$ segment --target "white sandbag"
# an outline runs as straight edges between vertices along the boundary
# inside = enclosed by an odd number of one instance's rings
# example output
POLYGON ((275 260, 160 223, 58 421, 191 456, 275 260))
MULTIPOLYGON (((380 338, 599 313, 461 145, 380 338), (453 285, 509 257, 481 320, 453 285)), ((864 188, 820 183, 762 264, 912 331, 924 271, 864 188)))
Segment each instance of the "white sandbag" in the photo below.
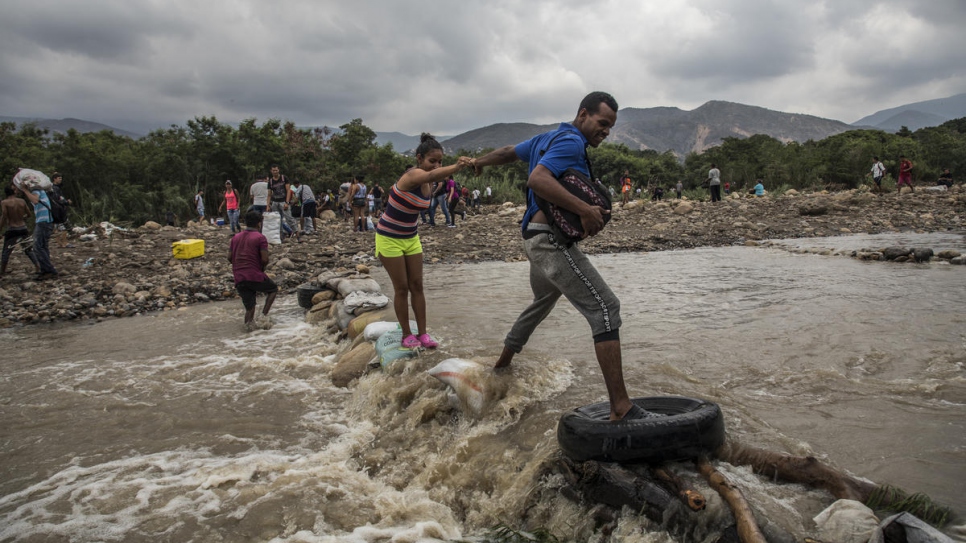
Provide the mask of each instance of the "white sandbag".
POLYGON ((456 358, 451 358, 442 361, 428 371, 429 374, 450 387, 459 399, 461 404, 467 408, 475 415, 479 415, 482 411, 486 395, 485 390, 485 376, 488 371, 484 366, 472 361, 456 358))
POLYGON ((41 172, 32 169, 22 168, 18 172, 13 178, 14 185, 20 189, 29 191, 34 190, 39 190, 48 191, 52 189, 52 183, 48 176, 41 172))
POLYGON ((262 214, 263 223, 262 226, 262 233, 266 238, 269 244, 282 244, 280 233, 280 214, 277 212, 266 212, 262 214))
POLYGON ((836 501, 813 518, 818 530, 817 537, 823 541, 834 541, 838 543, 867 543, 879 525, 879 521, 872 510, 860 502, 853 500, 841 499, 836 501))
POLYGON ((345 297, 354 292, 362 292, 381 293, 381 288, 378 282, 371 278, 345 278, 337 283, 336 288, 341 295, 345 297))
POLYGON ((355 291, 344 297, 344 301, 347 311, 351 312, 357 315, 364 312, 385 307, 389 302, 389 298, 380 293, 372 292, 355 291), (356 311, 361 309, 363 311, 356 311))
MULTIPOLYGON (((384 333, 391 331, 400 329, 399 323, 386 321, 376 321, 368 324, 364 329, 363 334, 366 340, 374 342, 378 340, 384 333)), ((415 330, 417 326, 416 322, 411 320, 410 325, 411 330, 415 330)))
POLYGON ((336 304, 335 320, 337 325, 340 330, 346 330, 350 323, 356 316, 347 311, 342 300, 339 300, 336 304))

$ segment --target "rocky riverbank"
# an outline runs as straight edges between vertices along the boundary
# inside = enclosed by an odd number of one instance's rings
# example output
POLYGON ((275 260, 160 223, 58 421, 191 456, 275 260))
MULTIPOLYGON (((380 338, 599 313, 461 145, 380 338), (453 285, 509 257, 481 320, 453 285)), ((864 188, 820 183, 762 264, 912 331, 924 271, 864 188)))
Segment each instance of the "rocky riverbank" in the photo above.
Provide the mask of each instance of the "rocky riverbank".
MULTIPOLYGON (((59 278, 38 282, 33 280, 32 267, 22 254, 13 254, 7 274, 0 279, 0 327, 56 321, 97 319, 135 315, 157 310, 171 310, 191 304, 235 297, 231 269, 227 257, 230 229, 199 224, 180 229, 150 224, 132 230, 95 228, 86 236, 71 238, 71 248, 52 247, 52 260, 60 272, 59 278), (189 260, 172 259, 171 242, 189 238, 205 240, 205 256, 189 260)), ((966 231, 966 191, 961 185, 948 192, 918 190, 914 193, 877 195, 861 190, 827 193, 789 193, 761 198, 734 195, 718 203, 671 200, 661 202, 637 201, 614 209, 613 218, 602 234, 580 244, 588 254, 638 252, 758 243, 764 240, 845 235, 856 233, 966 231)), ((506 204, 485 206, 457 222, 458 228, 420 227, 426 264, 525 260, 518 234, 523 207, 506 204)), ((349 224, 329 215, 315 235, 271 247, 270 271, 284 292, 292 292, 300 284, 325 270, 350 269, 373 260, 373 233, 353 233, 349 224)), ((949 248, 933 247, 935 255, 949 248)))

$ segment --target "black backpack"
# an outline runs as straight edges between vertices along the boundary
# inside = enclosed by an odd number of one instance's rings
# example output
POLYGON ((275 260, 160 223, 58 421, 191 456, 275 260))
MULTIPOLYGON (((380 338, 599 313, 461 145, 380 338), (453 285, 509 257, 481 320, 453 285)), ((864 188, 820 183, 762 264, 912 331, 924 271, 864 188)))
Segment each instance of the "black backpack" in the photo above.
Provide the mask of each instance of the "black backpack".
POLYGON ((41 204, 48 208, 50 212, 52 222, 56 224, 64 224, 67 220, 67 207, 62 202, 60 197, 52 192, 47 192, 48 200, 51 205, 45 205, 41 199, 41 204))

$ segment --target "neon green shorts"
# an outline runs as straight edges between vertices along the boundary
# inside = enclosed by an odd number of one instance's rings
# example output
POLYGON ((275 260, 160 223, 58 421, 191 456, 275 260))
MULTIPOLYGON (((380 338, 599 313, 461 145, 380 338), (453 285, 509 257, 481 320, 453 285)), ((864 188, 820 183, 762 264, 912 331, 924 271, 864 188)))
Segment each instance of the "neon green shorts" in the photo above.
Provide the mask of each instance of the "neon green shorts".
POLYGON ((375 253, 377 258, 381 256, 390 257, 396 257, 413 255, 422 253, 421 243, 418 235, 411 238, 400 239, 386 236, 376 233, 375 236, 375 253))

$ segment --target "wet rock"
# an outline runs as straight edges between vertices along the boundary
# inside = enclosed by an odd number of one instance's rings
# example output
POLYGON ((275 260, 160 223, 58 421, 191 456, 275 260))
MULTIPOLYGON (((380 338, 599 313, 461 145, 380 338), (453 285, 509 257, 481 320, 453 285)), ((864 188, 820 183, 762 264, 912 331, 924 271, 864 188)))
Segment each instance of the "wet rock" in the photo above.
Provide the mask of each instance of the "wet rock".
POLYGON ((292 270, 296 269, 296 265, 291 259, 287 258, 281 258, 276 262, 275 267, 285 270, 292 270))
POLYGON ((913 254, 913 260, 918 263, 924 263, 929 262, 933 254, 933 250, 930 248, 923 249, 914 249, 913 254))
POLYGON ((133 285, 129 283, 121 281, 115 284, 112 290, 113 293, 121 295, 134 294, 138 289, 133 285))
POLYGON ((890 247, 881 251, 883 260, 895 260, 900 258, 904 261, 906 257, 912 253, 911 249, 903 247, 890 247))
POLYGON ((828 214, 829 209, 827 205, 819 203, 813 203, 804 205, 799 208, 799 214, 805 216, 820 216, 828 214))
POLYGON ((936 256, 940 259, 945 260, 950 260, 955 258, 961 256, 961 252, 954 250, 944 250, 939 252, 936 256))

